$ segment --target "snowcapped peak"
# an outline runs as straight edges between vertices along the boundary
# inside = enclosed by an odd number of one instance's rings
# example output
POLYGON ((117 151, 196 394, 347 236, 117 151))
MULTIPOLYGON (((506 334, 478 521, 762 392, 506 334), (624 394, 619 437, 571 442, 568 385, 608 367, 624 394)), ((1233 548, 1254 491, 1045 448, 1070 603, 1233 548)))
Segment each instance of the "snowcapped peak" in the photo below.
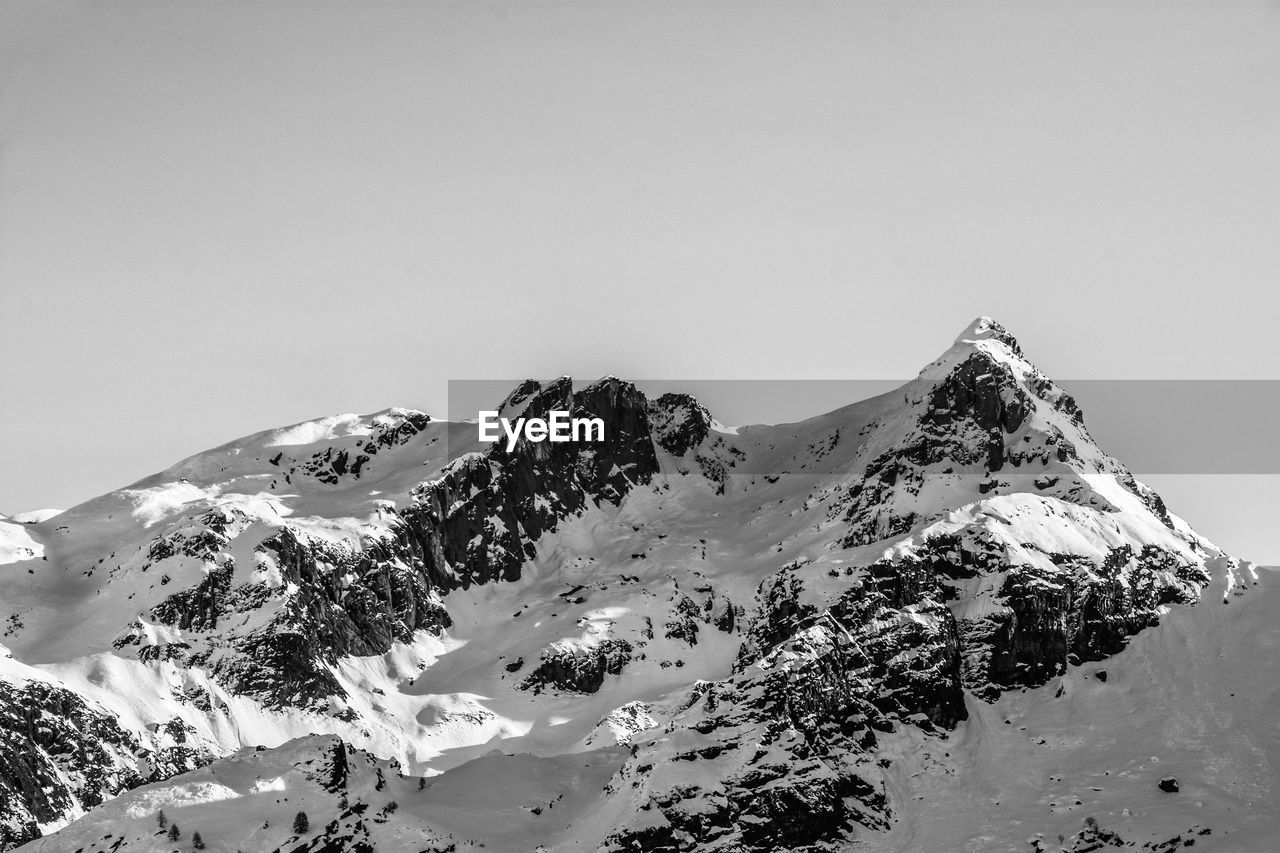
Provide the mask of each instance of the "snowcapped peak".
POLYGON ((1002 324, 987 316, 980 316, 971 323, 959 334, 950 348, 921 371, 920 379, 935 380, 944 377, 976 355, 989 362, 999 362, 1011 367, 1019 374, 1034 370, 1033 366, 1028 362, 1016 339, 1002 324))
POLYGON ((955 340, 956 345, 972 344, 980 341, 989 340, 997 341, 1005 345, 1016 355, 1022 355, 1018 342, 1004 326, 992 318, 984 315, 977 318, 965 328, 955 340))

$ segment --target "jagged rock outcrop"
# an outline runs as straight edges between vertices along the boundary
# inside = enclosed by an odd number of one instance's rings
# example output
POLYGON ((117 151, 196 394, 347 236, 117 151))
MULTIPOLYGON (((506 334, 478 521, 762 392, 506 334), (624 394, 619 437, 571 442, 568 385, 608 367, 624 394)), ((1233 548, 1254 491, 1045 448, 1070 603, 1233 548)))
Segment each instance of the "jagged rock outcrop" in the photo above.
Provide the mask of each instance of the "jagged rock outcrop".
POLYGON ((635 739, 635 753, 614 784, 636 800, 641 818, 610 836, 608 850, 693 849, 759 850, 796 849, 845 836, 852 826, 884 826, 892 815, 879 768, 871 756, 878 734, 902 725, 950 728, 965 716, 961 684, 961 658, 957 628, 934 579, 887 594, 873 583, 855 584, 830 607, 820 611, 798 605, 796 567, 787 567, 762 585, 757 610, 734 675, 726 681, 699 685, 691 692, 686 706, 652 737, 635 739), (692 784, 682 761, 706 766, 697 776, 705 784, 692 784), (913 618, 901 619, 901 609, 909 608, 913 618))
POLYGON ((633 656, 633 647, 628 641, 617 639, 607 639, 594 645, 555 646, 545 651, 538 666, 521 683, 521 688, 537 693, 547 688, 579 693, 593 693, 600 689, 606 675, 618 675, 633 656))
POLYGON ((745 459, 743 451, 726 440, 724 436, 713 433, 714 421, 708 410, 693 398, 685 394, 665 394, 649 403, 649 416, 651 420, 655 443, 666 452, 677 459, 676 471, 683 476, 698 473, 719 492, 723 495, 728 479, 745 459))
POLYGON ((919 549, 872 564, 869 571, 892 598, 904 587, 931 586, 942 600, 957 602, 959 640, 965 651, 964 683, 978 695, 989 699, 1012 687, 1037 686, 1066 670, 1068 664, 1102 659, 1121 650, 1131 635, 1158 622, 1161 605, 1194 602, 1210 577, 1203 564, 1152 544, 1135 551, 1131 545, 1118 546, 1098 560, 1072 554, 1043 553, 1033 540, 1013 544, 1039 558, 1039 563, 1010 559, 1010 545, 979 526, 924 539, 919 549), (990 597, 980 612, 970 613, 969 603, 974 588, 990 589, 990 597))
POLYGON ((692 397, 686 394, 668 393, 649 403, 649 412, 656 442, 667 452, 676 457, 684 456, 688 451, 702 444, 711 430, 712 419, 708 410, 692 397))
POLYGON ((69 690, 39 680, 16 684, 0 679, 0 850, 40 837, 42 825, 60 823, 125 791, 205 764, 214 757, 188 741, 186 728, 178 719, 155 727, 146 740, 124 729, 114 717, 69 690))

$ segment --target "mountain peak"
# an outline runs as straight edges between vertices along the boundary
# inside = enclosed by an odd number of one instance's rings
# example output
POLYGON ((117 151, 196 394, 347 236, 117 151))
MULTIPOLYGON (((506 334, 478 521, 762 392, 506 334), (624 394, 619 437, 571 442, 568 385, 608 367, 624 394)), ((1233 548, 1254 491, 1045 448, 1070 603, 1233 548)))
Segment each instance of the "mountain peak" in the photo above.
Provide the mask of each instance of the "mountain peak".
MULTIPOLYGON (((670 392, 650 401, 634 384, 611 376, 575 390, 571 378, 521 381, 500 405, 504 417, 542 417, 562 409, 603 422, 599 440, 483 445, 472 424, 436 422, 410 410, 323 419, 241 438, 40 524, 0 523, 0 849, 94 812, 27 850, 152 851, 161 804, 216 849, 271 849, 303 807, 324 850, 401 849, 410 835, 429 846, 509 848, 518 838, 556 848, 772 851, 836 846, 858 830, 913 833, 929 808, 952 817, 974 806, 930 782, 985 766, 1043 780, 1019 807, 1038 819, 1063 791, 1051 768, 1077 767, 1080 790, 1119 764, 1105 748, 1087 763, 1055 736, 1065 719, 1096 709, 1104 722, 1146 674, 1138 664, 1081 669, 1126 650, 1128 638, 1203 597, 1219 556, 1089 436, 1074 400, 1025 360, 1004 326, 980 316, 928 373, 890 392, 799 423, 723 428, 693 396, 670 392), (473 821, 478 793, 491 792, 493 820, 473 821), (1042 715, 1016 727, 990 724, 1027 708, 1042 715), (992 748, 978 742, 999 727, 1008 737, 992 748), (971 712, 977 727, 948 737, 971 712), (66 756, 86 756, 72 774, 66 756)), ((1174 759, 1188 791, 1213 790, 1194 770, 1213 758, 1213 744, 1174 759)), ((1150 738, 1131 750, 1135 769, 1167 739, 1153 710, 1150 738)), ((1151 775, 1134 771, 1133 787, 1163 798, 1151 775)), ((1114 799, 1156 811, 1132 786, 1114 799)), ((1179 641, 1153 645, 1186 662, 1179 641)), ((1232 601, 1257 582, 1229 584, 1232 601)), ((1158 824, 1161 839, 1186 829, 1158 824)), ((920 849, 952 849, 952 837, 920 849)), ((1224 706, 1187 706, 1208 716, 1224 706)))
POLYGON ((1016 339, 1004 326, 990 316, 983 315, 977 318, 965 328, 955 340, 955 344, 959 345, 986 340, 996 340, 1006 345, 1014 354, 1021 356, 1022 352, 1016 339))
POLYGON ((978 317, 964 328, 951 345, 943 354, 923 368, 919 375, 921 379, 936 380, 946 376, 962 364, 977 355, 985 360, 1006 363, 1026 363, 1027 359, 1016 339, 1002 324, 990 317, 984 315, 978 317))

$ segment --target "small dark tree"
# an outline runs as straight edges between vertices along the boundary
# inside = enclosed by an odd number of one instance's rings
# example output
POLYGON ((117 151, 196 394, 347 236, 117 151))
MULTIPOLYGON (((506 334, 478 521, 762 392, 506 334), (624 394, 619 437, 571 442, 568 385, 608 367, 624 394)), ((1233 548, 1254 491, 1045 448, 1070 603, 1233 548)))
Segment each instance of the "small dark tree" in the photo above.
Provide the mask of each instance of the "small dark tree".
POLYGON ((182 836, 178 825, 174 824, 170 826, 168 837, 172 840, 177 840, 182 836))
POLYGON ((160 829, 163 830, 167 828, 168 822, 167 817, 161 809, 157 814, 157 822, 160 829))
POLYGON ((299 811, 295 817, 293 824, 293 832, 300 835, 309 832, 309 820, 305 812, 299 811))
POLYGON ((197 831, 192 834, 192 845, 194 850, 201 850, 205 849, 205 845, 201 837, 200 833, 197 831))

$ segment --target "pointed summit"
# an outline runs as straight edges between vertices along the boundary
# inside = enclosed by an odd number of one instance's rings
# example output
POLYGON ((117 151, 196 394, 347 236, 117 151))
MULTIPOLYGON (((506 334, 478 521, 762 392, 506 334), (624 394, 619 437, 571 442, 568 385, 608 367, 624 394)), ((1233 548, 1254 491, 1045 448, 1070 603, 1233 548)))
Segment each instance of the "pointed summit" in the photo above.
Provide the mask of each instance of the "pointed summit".
POLYGON ((956 337, 955 345, 971 344, 984 340, 994 340, 1004 344, 1016 355, 1021 357, 1023 354, 1017 341, 1014 337, 1001 323, 986 315, 977 318, 956 337))
POLYGON ((1034 365, 1030 364, 1014 336, 1001 323, 986 315, 977 318, 965 327, 947 350, 921 370, 919 378, 933 381, 943 378, 975 356, 987 363, 996 362, 1015 368, 1020 373, 1028 370, 1035 371, 1034 365))

